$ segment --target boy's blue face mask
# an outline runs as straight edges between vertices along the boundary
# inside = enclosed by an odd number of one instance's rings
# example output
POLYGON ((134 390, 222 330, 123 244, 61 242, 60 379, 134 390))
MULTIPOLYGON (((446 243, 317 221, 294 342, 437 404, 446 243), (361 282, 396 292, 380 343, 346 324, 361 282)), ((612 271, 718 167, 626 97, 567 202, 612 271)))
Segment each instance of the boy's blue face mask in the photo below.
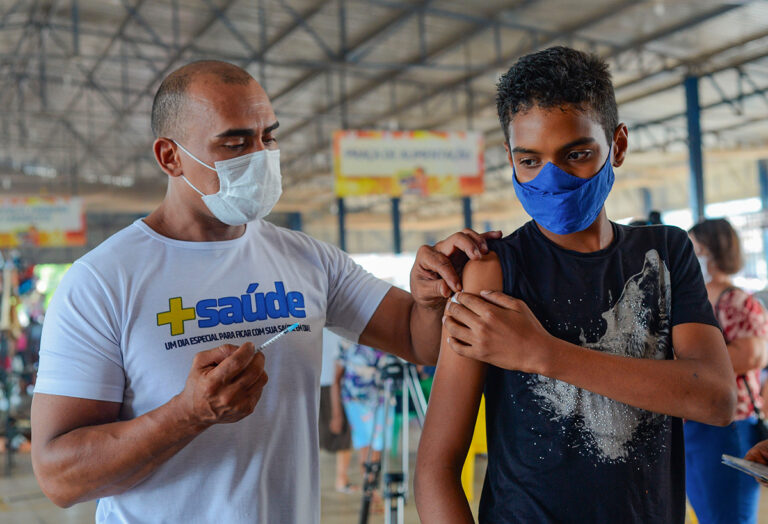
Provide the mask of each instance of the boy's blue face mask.
POLYGON ((584 179, 567 173, 550 162, 545 165, 533 180, 525 183, 519 183, 513 166, 514 189, 525 210, 539 225, 556 234, 569 234, 585 230, 596 220, 614 183, 614 174, 610 155, 600 170, 592 178, 584 179))

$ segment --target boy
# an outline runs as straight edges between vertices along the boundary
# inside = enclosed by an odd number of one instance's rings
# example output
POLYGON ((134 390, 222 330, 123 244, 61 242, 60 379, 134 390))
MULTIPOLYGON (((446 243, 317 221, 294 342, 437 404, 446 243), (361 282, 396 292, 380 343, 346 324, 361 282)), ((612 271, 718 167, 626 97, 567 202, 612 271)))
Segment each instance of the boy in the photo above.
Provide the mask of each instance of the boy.
POLYGON ((731 422, 735 404, 734 377, 690 241, 684 231, 666 226, 627 227, 609 222, 603 204, 614 182, 613 168, 622 165, 628 145, 627 126, 619 123, 613 88, 606 63, 597 57, 559 46, 523 57, 499 80, 497 102, 516 193, 533 220, 503 240, 492 242, 490 255, 465 267, 463 291, 446 308, 441 351, 430 404, 418 454, 416 500, 422 523, 472 523, 472 516, 460 484, 460 471, 472 434, 481 393, 486 395, 489 462, 480 504, 479 521, 488 523, 545 522, 683 522, 685 505, 682 418, 724 426, 731 422))

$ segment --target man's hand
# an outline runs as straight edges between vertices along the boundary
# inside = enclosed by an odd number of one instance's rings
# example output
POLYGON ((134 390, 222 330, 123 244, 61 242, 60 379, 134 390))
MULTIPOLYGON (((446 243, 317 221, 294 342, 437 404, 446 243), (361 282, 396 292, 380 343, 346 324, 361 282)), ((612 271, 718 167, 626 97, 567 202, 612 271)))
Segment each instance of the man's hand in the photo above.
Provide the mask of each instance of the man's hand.
POLYGON ((178 397, 184 411, 195 424, 202 426, 209 426, 214 424, 237 422, 252 413, 259 400, 268 378, 264 369, 265 359, 263 353, 256 353, 254 346, 250 341, 239 347, 227 344, 196 354, 184 389, 178 397))
POLYGON ((456 233, 432 246, 424 245, 418 250, 415 263, 412 269, 410 279, 411 293, 417 305, 432 309, 444 308, 445 300, 454 292, 462 290, 460 274, 465 264, 470 260, 480 259, 483 255, 488 253, 487 239, 498 239, 503 235, 499 230, 480 234, 470 229, 465 229, 461 232, 456 233))
POLYGON ((540 373, 544 351, 552 337, 542 326, 528 307, 523 301, 512 298, 500 292, 483 291, 480 296, 467 293, 460 293, 455 296, 458 302, 450 301, 447 305, 444 320, 444 325, 449 337, 446 342, 448 346, 462 356, 489 363, 501 368, 533 373, 540 373))

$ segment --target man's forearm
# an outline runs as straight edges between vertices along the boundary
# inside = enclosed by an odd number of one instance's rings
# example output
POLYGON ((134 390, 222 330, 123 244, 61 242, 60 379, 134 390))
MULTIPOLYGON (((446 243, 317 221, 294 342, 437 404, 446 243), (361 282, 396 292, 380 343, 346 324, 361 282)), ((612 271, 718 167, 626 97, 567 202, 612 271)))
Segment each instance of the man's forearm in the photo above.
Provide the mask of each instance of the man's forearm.
POLYGON ((662 360, 633 358, 614 355, 580 347, 558 339, 553 338, 545 363, 541 365, 540 374, 563 381, 623 403, 646 410, 715 425, 727 425, 732 419, 736 399, 734 375, 721 376, 706 363, 690 359, 662 360))
POLYGON ((442 329, 442 317, 444 313, 442 309, 431 309, 421 306, 414 302, 411 309, 410 322, 411 343, 415 354, 420 362, 427 365, 435 365, 440 351, 440 341, 442 329))
POLYGON ((172 399, 169 403, 132 420, 78 428, 58 436, 46 444, 35 465, 36 473, 44 493, 57 504, 64 507, 95 498, 119 494, 136 485, 183 448, 205 429, 182 416, 175 406, 176 399, 172 399))

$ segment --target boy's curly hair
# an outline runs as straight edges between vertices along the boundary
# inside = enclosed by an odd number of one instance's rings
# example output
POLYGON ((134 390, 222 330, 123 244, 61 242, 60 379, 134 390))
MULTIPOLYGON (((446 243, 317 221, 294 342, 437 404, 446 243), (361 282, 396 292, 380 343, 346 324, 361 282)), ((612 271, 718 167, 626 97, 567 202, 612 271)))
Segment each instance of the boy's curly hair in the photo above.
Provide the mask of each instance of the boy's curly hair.
POLYGON ((500 79, 497 85, 497 112, 508 144, 509 140, 509 125, 514 116, 535 106, 548 109, 566 106, 573 106, 580 110, 591 112, 604 128, 609 145, 612 141, 614 132, 619 123, 617 106, 610 73, 607 63, 598 56, 562 46, 557 46, 523 56, 500 79))

